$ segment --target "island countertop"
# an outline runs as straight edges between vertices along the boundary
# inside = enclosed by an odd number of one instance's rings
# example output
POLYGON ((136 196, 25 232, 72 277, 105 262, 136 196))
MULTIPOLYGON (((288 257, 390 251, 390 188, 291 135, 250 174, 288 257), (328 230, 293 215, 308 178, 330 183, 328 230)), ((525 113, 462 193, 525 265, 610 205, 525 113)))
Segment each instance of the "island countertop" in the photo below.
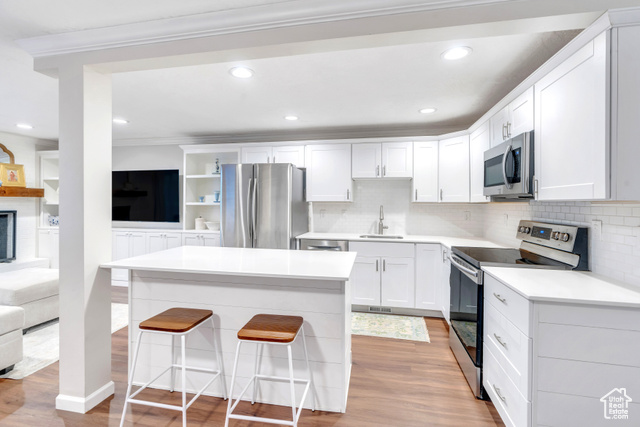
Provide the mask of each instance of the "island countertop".
POLYGON ((357 254, 348 252, 310 251, 217 247, 183 246, 176 248, 102 264, 102 268, 116 268, 151 271, 225 275, 230 276, 243 276, 322 280, 348 280, 357 254))

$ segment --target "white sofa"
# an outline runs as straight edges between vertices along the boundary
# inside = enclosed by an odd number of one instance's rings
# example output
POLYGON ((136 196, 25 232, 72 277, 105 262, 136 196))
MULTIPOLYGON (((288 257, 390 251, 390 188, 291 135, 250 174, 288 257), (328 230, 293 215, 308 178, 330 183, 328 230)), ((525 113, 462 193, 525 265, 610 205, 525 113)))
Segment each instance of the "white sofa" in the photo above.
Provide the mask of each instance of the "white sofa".
POLYGON ((58 277, 59 273, 57 269, 39 268, 27 268, 0 273, 0 306, 7 306, 20 307, 24 309, 24 324, 23 329, 27 329, 33 326, 59 317, 59 294, 58 277))
POLYGON ((0 375, 3 375, 11 370, 16 363, 22 360, 23 356, 23 335, 22 330, 24 326, 25 316, 25 311, 20 307, 0 306, 0 375))

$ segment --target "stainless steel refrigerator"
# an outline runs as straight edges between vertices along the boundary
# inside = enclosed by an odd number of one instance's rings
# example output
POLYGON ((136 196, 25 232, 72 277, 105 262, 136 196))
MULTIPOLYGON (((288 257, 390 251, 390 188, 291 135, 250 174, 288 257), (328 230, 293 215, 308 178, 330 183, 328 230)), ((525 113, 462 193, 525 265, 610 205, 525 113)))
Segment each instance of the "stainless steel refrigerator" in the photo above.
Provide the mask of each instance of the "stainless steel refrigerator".
POLYGON ((304 194, 305 172, 291 164, 222 164, 221 181, 221 246, 228 247, 286 249, 296 249, 296 236, 308 232, 308 209, 304 194))

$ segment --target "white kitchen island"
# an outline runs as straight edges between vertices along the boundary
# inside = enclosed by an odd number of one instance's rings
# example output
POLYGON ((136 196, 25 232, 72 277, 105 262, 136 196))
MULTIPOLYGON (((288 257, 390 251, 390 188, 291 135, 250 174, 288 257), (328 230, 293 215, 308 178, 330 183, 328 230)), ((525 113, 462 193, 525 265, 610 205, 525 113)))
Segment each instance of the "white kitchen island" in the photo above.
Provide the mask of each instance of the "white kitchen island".
MULTIPOLYGON (((101 267, 129 269, 129 368, 137 339, 138 323, 171 307, 187 307, 213 310, 217 337, 221 343, 227 384, 230 384, 237 339, 237 332, 254 314, 263 313, 302 316, 317 393, 316 409, 337 412, 345 412, 351 366, 351 302, 349 280, 356 254, 347 252, 326 252, 184 246, 150 254, 107 263, 101 267)), ((170 337, 148 334, 143 338, 133 384, 142 385, 171 364, 170 337)), ((192 366, 214 367, 215 358, 211 341, 211 329, 203 326, 191 334, 187 341, 187 363, 192 366)), ((260 372, 267 375, 288 376, 286 348, 266 345, 260 372)), ((259 386, 258 401, 290 406, 289 384, 263 381, 259 386)), ((240 357, 234 394, 238 395, 253 373, 254 368, 255 346, 246 344, 240 357)), ((294 344, 294 368, 297 379, 306 377, 303 348, 300 340, 294 344)), ((209 377, 205 374, 187 372, 187 390, 193 392, 205 384, 209 377)), ((169 388, 169 377, 167 373, 156 382, 157 388, 169 388)), ((205 394, 221 396, 220 384, 216 381, 205 394)), ((303 384, 296 391, 297 401, 302 396, 303 384)), ((308 397, 304 407, 311 407, 308 397)), ((177 390, 181 387, 177 374, 177 390)))

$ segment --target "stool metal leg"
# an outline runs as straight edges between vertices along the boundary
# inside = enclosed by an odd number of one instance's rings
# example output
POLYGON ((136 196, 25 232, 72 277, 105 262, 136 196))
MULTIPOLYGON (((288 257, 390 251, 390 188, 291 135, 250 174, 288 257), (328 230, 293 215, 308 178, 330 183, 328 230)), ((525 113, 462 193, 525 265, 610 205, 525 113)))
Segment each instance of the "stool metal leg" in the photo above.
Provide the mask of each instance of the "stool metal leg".
POLYGON ((301 331, 306 362, 307 366, 308 376, 310 383, 310 387, 312 394, 312 411, 315 411, 316 405, 316 400, 317 396, 316 393, 315 384, 313 378, 312 370, 310 364, 308 354, 304 329, 304 326, 301 326, 301 331))
POLYGON ((138 339, 135 352, 134 353, 134 357, 132 362, 131 371, 129 378, 128 384, 123 411, 120 427, 123 427, 126 414, 127 406, 129 402, 129 397, 131 394, 132 385, 135 372, 136 365, 141 342, 143 331, 140 331, 138 335, 138 339))
POLYGON ((170 392, 174 393, 175 383, 175 366, 174 366, 176 362, 175 353, 175 335, 171 335, 171 347, 172 345, 171 354, 171 365, 172 363, 171 369, 170 392))
POLYGON ((252 402, 251 400, 252 405, 255 404, 257 394, 257 390, 259 378, 258 379, 259 368, 259 364, 262 358, 262 353, 264 348, 264 344, 256 343, 255 365, 254 366, 254 380, 253 385, 252 402))
POLYGON ((186 410, 187 412, 186 393, 186 336, 181 334, 181 345, 182 367, 182 405, 183 409, 182 411, 183 427, 187 427, 186 410))
POLYGON ((297 427, 296 404, 295 393, 294 380, 294 376, 292 356, 292 352, 291 345, 287 345, 288 357, 289 368, 290 378, 290 384, 292 413, 293 427, 297 427))
POLYGON ((228 404, 227 413, 225 421, 225 427, 229 427, 229 416, 231 412, 233 400, 233 392, 236 376, 238 363, 242 341, 239 341, 237 347, 234 364, 232 375, 230 390, 228 400, 228 404))
POLYGON ((223 362, 223 356, 219 350, 219 349, 216 337, 215 328, 215 324, 211 316, 212 330, 212 334, 214 349, 216 355, 216 359, 218 366, 220 374, 223 398, 227 401, 227 391, 225 374, 223 362))

